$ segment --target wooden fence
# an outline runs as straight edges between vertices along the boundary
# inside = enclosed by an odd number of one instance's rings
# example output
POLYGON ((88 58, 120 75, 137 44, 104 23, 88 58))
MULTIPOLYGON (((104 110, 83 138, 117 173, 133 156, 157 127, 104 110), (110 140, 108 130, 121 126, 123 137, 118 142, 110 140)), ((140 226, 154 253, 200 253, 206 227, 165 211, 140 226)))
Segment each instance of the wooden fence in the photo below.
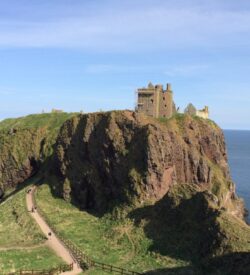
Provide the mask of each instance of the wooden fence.
POLYGON ((65 265, 60 265, 59 267, 50 269, 51 270, 34 270, 36 269, 28 270, 21 270, 14 272, 8 273, 5 275, 57 275, 63 273, 61 272, 69 271, 73 270, 73 263, 69 265, 63 264, 65 265))
POLYGON ((82 269, 85 270, 91 267, 94 267, 100 269, 104 271, 116 273, 124 275, 141 275, 141 273, 140 273, 111 265, 99 262, 93 260, 84 253, 73 243, 69 240, 65 239, 55 228, 51 223, 44 212, 38 207, 35 197, 36 187, 35 187, 34 191, 32 194, 32 200, 36 210, 39 214, 45 221, 62 243, 69 251, 75 260, 82 269))

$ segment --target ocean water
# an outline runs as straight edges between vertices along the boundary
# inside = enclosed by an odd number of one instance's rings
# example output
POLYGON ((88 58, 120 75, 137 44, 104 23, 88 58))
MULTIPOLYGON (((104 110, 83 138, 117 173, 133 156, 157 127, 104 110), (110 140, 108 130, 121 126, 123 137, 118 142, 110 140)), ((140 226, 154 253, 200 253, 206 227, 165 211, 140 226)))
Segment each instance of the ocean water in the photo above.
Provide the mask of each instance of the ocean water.
MULTIPOLYGON (((246 207, 250 214, 250 131, 226 130, 224 130, 225 137, 227 146, 228 156, 231 173, 233 180, 236 185, 236 191, 238 195, 244 199, 246 207)), ((247 219, 250 224, 250 216, 248 216, 247 219)))

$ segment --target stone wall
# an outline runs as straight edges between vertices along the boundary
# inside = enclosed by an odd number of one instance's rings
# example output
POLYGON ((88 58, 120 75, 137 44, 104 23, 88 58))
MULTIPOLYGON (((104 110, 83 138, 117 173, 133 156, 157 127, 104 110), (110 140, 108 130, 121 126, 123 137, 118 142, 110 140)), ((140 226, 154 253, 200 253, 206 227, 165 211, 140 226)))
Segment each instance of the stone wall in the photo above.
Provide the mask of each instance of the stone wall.
POLYGON ((161 117, 168 118, 172 116, 173 114, 173 94, 171 90, 171 87, 168 83, 166 91, 163 89, 163 85, 158 85, 154 86, 150 82, 147 88, 138 89, 138 96, 137 109, 138 113, 143 113, 149 116, 155 117, 157 118, 161 117))
POLYGON ((205 108, 201 110, 197 110, 196 113, 197 116, 202 118, 207 119, 209 118, 209 110, 207 106, 205 106, 205 108))

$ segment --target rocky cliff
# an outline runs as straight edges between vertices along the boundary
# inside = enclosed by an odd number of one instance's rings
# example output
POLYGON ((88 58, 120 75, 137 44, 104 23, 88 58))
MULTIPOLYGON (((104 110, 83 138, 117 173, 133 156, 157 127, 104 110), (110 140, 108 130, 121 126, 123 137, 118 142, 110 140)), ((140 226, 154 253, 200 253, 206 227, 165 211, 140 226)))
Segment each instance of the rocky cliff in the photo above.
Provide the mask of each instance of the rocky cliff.
POLYGON ((65 199, 84 209, 90 210, 101 216, 111 212, 116 219, 124 216, 133 220, 135 226, 143 229, 147 237, 153 241, 150 250, 162 254, 191 261, 200 268, 204 260, 214 256, 220 256, 227 253, 250 252, 250 230, 243 220, 244 210, 243 202, 235 195, 235 187, 230 175, 223 132, 214 122, 187 115, 177 115, 170 119, 157 120, 130 111, 112 112, 81 115, 72 118, 64 123, 60 131, 55 145, 54 166, 58 180, 53 188, 65 199))
MULTIPOLYGON (((131 220, 136 228, 140 228, 153 243, 149 250, 164 256, 187 260, 197 265, 203 264, 204 258, 209 259, 213 256, 220 256, 230 252, 238 262, 238 252, 242 252, 239 257, 250 253, 250 230, 243 220, 244 210, 243 203, 235 193, 235 186, 231 179, 227 160, 226 147, 222 131, 214 122, 187 115, 177 115, 169 119, 154 119, 129 111, 115 111, 111 112, 80 115, 64 114, 47 114, 0 122, 0 197, 7 188, 17 186, 37 172, 50 183, 53 191, 68 201, 99 216, 111 215, 116 220, 122 217, 131 220)), ((203 266, 209 265, 207 260, 203 266)))
POLYGON ((51 114, 31 115, 26 117, 15 119, 8 119, 0 122, 0 198, 6 189, 15 188, 29 178, 38 171, 41 166, 49 157, 53 152, 52 146, 54 144, 60 127, 66 119, 70 118, 73 114, 60 113, 62 114, 51 114))
MULTIPOLYGON (((200 191, 207 190, 219 207, 230 208, 235 198, 234 185, 230 177, 223 134, 220 128, 210 121, 183 115, 178 115, 169 120, 156 120, 129 111, 100 113, 81 115, 68 120, 62 127, 57 139, 55 153, 55 161, 59 177, 62 185, 62 191, 65 198, 74 200, 84 209, 93 209, 102 212, 118 204, 136 204, 153 203, 164 197, 172 186, 178 184, 195 184, 200 191)), ((232 206, 232 211, 241 216, 242 211, 232 206)))

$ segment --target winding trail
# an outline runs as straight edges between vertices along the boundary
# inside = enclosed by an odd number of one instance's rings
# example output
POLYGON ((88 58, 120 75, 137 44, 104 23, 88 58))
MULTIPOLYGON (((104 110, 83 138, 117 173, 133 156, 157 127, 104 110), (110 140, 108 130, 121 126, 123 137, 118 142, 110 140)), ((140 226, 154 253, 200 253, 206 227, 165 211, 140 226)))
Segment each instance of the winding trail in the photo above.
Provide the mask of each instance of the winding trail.
POLYGON ((76 275, 82 272, 83 270, 79 267, 74 258, 68 250, 62 243, 60 240, 51 229, 39 214, 37 211, 32 212, 32 207, 34 210, 33 199, 35 188, 36 187, 31 187, 29 192, 26 195, 26 200, 28 211, 30 211, 31 216, 35 219, 36 222, 40 227, 45 236, 48 238, 47 245, 60 257, 68 264, 72 264, 73 262, 73 270, 68 272, 64 272, 60 274, 64 275, 76 275), (51 236, 48 235, 49 232, 52 232, 51 236))

